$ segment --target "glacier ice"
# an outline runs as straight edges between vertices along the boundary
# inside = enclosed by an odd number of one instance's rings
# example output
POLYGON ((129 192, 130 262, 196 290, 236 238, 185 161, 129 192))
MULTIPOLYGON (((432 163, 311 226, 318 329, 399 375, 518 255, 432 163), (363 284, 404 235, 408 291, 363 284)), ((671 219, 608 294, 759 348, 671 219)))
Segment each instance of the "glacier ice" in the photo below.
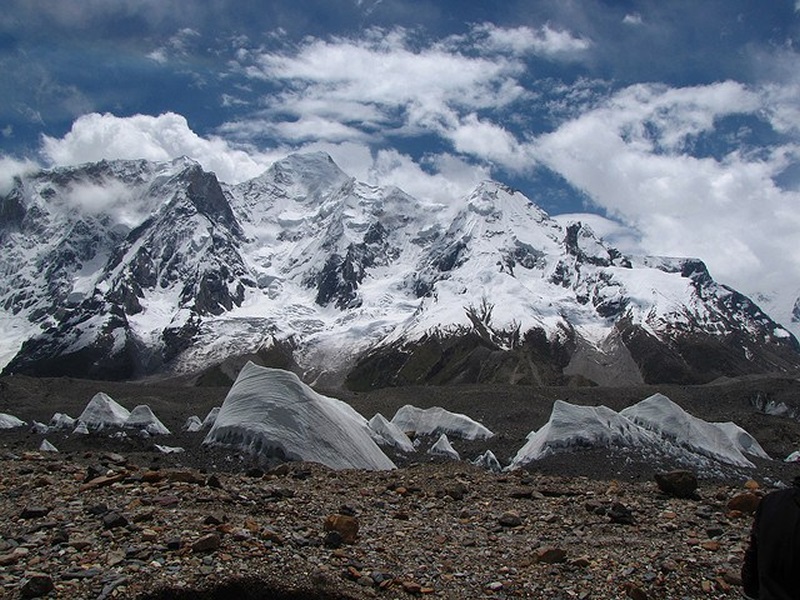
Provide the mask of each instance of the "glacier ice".
POLYGON ((396 412, 391 422, 405 432, 414 432, 420 435, 429 435, 437 433, 445 433, 468 440, 480 440, 489 438, 494 435, 490 430, 480 423, 465 415, 448 411, 440 407, 433 407, 426 409, 417 408, 411 405, 405 405, 396 412))
POLYGON ((0 429, 11 429, 19 427, 25 426, 25 422, 14 416, 6 413, 0 413, 0 429))
POLYGON ((138 405, 131 412, 124 424, 125 428, 134 429, 147 432, 150 435, 169 435, 170 431, 156 416, 148 405, 138 405))
POLYGON ((431 447, 428 452, 429 455, 440 456, 444 456, 454 460, 460 460, 460 456, 456 450, 453 447, 446 434, 442 433, 436 442, 431 447))
POLYGON ((375 439, 379 444, 392 446, 403 452, 409 453, 415 451, 414 445, 401 428, 389 421, 382 414, 377 413, 369 422, 369 427, 373 431, 375 439))
POLYGON ((101 429, 109 427, 123 427, 130 415, 129 411, 103 392, 98 392, 89 402, 77 420, 85 424, 88 429, 101 429))
POLYGON ((662 394, 655 394, 630 407, 618 412, 604 406, 578 406, 559 400, 554 403, 550 418, 544 426, 528 435, 527 441, 512 460, 508 468, 513 469, 553 454, 578 448, 601 447, 609 448, 616 447, 630 448, 678 457, 692 463, 700 463, 707 459, 738 467, 750 468, 755 466, 745 455, 761 458, 770 458, 755 439, 740 427, 732 423, 710 423, 691 415, 662 394))
POLYGON ((317 462, 335 469, 352 469, 387 470, 396 467, 380 449, 373 439, 367 420, 344 402, 318 394, 291 372, 258 366, 249 361, 241 371, 226 397, 213 426, 204 440, 204 444, 231 447, 255 454, 276 455, 286 459, 317 462))

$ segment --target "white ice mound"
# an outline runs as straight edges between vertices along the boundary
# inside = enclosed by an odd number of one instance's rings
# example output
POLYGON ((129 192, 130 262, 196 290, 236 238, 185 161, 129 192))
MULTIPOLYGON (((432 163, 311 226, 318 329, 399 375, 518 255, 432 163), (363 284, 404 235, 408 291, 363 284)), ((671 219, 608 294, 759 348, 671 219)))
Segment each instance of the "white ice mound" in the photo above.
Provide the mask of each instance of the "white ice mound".
POLYGON ((98 392, 90 401, 84 410, 78 418, 78 421, 84 423, 88 429, 101 429, 109 427, 122 427, 125 423, 130 415, 129 411, 103 392, 98 392))
POLYGON ((745 457, 745 453, 765 458, 769 458, 754 438, 732 423, 722 425, 708 422, 689 414, 663 394, 655 394, 621 411, 620 414, 644 428, 657 434, 680 447, 715 460, 743 467, 754 467, 753 463, 745 457))
POLYGON ((423 409, 409 405, 405 405, 396 412, 391 422, 405 432, 415 432, 422 435, 426 435, 438 433, 446 433, 455 437, 471 440, 491 438, 494 434, 490 430, 480 423, 463 414, 450 412, 440 407, 434 407, 423 409))
POLYGON ((558 452, 574 448, 623 446, 651 446, 657 443, 655 436, 610 408, 603 406, 591 407, 574 405, 558 400, 554 403, 549 421, 540 430, 530 433, 526 443, 513 458, 509 468, 513 469, 558 452))
POLYGON ((202 428, 205 429, 210 428, 213 426, 220 411, 221 407, 213 407, 209 412, 203 420, 202 423, 202 428))
POLYGON ((50 452, 57 453, 58 449, 50 442, 44 438, 41 443, 39 447, 39 451, 44 452, 50 452))
POLYGON ((191 433, 200 432, 203 428, 203 424, 199 417, 195 415, 189 417, 183 425, 182 430, 191 433))
POLYGON ((456 460, 460 460, 460 456, 451 444, 446 434, 442 433, 434 445, 429 450, 427 454, 437 456, 444 456, 456 460))
POLYGON ((148 405, 138 405, 131 412, 124 424, 126 428, 144 431, 151 435, 169 435, 170 431, 156 416, 148 405))
POLYGON ((54 414, 49 423, 49 428, 53 430, 69 429, 73 429, 77 420, 64 413, 58 413, 58 412, 54 414))
POLYGON ((379 444, 392 446, 403 452, 409 453, 415 451, 414 445, 405 433, 393 423, 389 421, 381 414, 377 413, 369 422, 369 426, 373 433, 373 437, 379 444))
POLYGON ((11 429, 19 427, 25 426, 26 423, 18 418, 12 415, 4 413, 0 413, 0 429, 11 429))
POLYGON ((291 372, 263 367, 248 362, 241 371, 226 397, 213 426, 205 438, 203 444, 217 444, 255 453, 274 454, 293 460, 317 462, 335 469, 358 469, 381 470, 394 469, 394 465, 373 440, 367 420, 344 402, 318 394, 291 372))
POLYGON ((487 450, 481 455, 470 463, 478 467, 483 468, 492 472, 498 473, 502 471, 502 466, 494 453, 490 450, 487 450))

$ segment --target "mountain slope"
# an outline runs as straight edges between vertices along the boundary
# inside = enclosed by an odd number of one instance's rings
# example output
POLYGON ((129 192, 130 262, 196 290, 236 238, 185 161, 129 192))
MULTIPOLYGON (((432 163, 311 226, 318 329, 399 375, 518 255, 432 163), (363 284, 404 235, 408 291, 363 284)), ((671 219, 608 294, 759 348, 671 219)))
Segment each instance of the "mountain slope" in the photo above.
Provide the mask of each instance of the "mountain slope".
POLYGON ((579 222, 562 227, 523 195, 496 182, 484 182, 470 194, 445 206, 413 198, 396 188, 369 186, 346 175, 324 154, 290 155, 253 180, 229 187, 187 158, 164 164, 120 160, 42 172, 20 180, 0 202, 0 272, 0 329, 6 340, 1 353, 6 372, 115 378, 200 371, 232 358, 260 354, 262 361, 291 365, 309 381, 359 389, 388 385, 490 381, 549 384, 578 383, 701 382, 720 376, 796 369, 800 361, 798 341, 744 296, 714 281, 700 260, 624 256, 579 222))

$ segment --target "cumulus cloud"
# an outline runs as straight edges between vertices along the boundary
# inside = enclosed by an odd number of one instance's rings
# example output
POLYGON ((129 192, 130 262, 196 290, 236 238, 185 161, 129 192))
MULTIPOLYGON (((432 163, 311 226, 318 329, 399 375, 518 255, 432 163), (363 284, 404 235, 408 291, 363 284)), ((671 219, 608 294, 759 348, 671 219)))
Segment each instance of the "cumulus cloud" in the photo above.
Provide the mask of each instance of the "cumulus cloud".
POLYGON ((106 159, 143 159, 163 161, 182 156, 188 156, 198 161, 205 169, 215 172, 221 180, 233 183, 251 178, 261 173, 272 161, 272 157, 256 152, 249 152, 233 147, 230 143, 219 137, 203 138, 192 131, 184 117, 174 113, 166 113, 158 116, 138 115, 127 117, 119 117, 109 114, 91 113, 78 118, 63 138, 43 137, 42 154, 51 163, 57 165, 74 165, 106 159))
POLYGON ((570 55, 588 48, 590 42, 549 26, 536 29, 525 27, 509 29, 487 24, 474 27, 467 35, 420 42, 412 33, 400 27, 389 30, 371 29, 359 37, 306 38, 300 45, 265 51, 246 50, 238 53, 237 72, 251 79, 282 83, 283 91, 264 98, 265 111, 226 125, 220 130, 244 140, 266 135, 291 145, 315 138, 330 141, 385 141, 393 137, 410 137, 434 134, 449 142, 455 151, 514 170, 521 168, 524 148, 511 132, 487 114, 508 109, 515 103, 533 96, 519 81, 526 69, 522 54, 537 54, 553 57, 570 55))
POLYGON ((715 277, 752 294, 800 283, 800 249, 794 241, 800 237, 800 193, 780 188, 773 179, 798 157, 793 146, 774 148, 770 153, 754 155, 736 149, 719 158, 690 155, 688 142, 694 135, 714 129, 719 118, 734 114, 762 115, 763 104, 759 94, 736 82, 721 83, 680 89, 640 84, 620 91, 603 104, 534 141, 531 153, 586 193, 595 203, 639 233, 642 250, 650 253, 701 257, 706 261, 715 277))

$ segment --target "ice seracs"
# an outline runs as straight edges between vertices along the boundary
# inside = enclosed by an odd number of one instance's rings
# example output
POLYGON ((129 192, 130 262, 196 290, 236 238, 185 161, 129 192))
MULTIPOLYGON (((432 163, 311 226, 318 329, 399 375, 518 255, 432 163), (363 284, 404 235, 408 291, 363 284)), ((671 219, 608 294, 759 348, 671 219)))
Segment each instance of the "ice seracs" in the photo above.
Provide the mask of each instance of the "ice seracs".
POLYGON ((414 432, 419 435, 431 435, 439 433, 446 433, 459 438, 470 440, 481 440, 489 438, 494 435, 490 430, 480 423, 465 415, 448 411, 440 407, 433 407, 426 409, 417 408, 411 405, 405 405, 396 412, 391 422, 405 432, 414 432))
POLYGON ((192 415, 187 419, 182 428, 182 430, 191 433, 200 432, 203 428, 202 422, 198 416, 192 415))
POLYGON ((502 471, 502 466, 494 453, 490 450, 486 450, 485 452, 472 461, 469 461, 475 466, 486 469, 490 471, 498 473, 502 471))
POLYGON ((372 431, 377 442, 382 445, 389 445, 403 452, 410 453, 415 451, 414 445, 406 434, 395 424, 389 421, 381 414, 377 413, 369 422, 369 426, 372 431))
POLYGON ((130 412, 124 407, 116 402, 109 396, 103 392, 98 392, 89 402, 77 420, 85 425, 89 430, 98 430, 111 427, 123 427, 130 416, 130 412))
POLYGON ((655 455, 673 457, 688 463, 701 464, 708 459, 736 467, 751 468, 755 465, 746 457, 770 458, 754 438, 740 427, 732 423, 710 423, 691 415, 662 394, 656 394, 618 413, 605 406, 578 406, 559 400, 554 403, 549 421, 538 430, 530 433, 526 443, 516 454, 508 468, 517 468, 555 453, 590 447, 635 449, 641 456, 655 455))
POLYGON ((0 429, 11 429, 25 426, 25 422, 14 416, 6 413, 0 413, 0 429))
POLYGON ((446 434, 442 433, 434 444, 428 451, 428 455, 439 456, 443 456, 455 460, 460 460, 460 455, 453 447, 446 434))
POLYGON ((354 469, 387 470, 396 467, 374 441, 367 420, 344 402, 318 394, 291 372, 263 367, 248 362, 241 371, 226 397, 213 426, 204 439, 204 444, 231 447, 256 454, 321 463, 334 469, 354 469))
POLYGON ((648 447, 658 444, 655 436, 608 407, 602 406, 595 407, 574 405, 557 399, 553 406, 549 421, 538 430, 530 433, 525 444, 517 453, 508 467, 512 469, 523 466, 537 460, 556 453, 578 448, 622 446, 627 447, 648 447))
POLYGON ((125 428, 143 431, 150 435, 169 435, 170 431, 156 416, 148 405, 138 405, 131 412, 124 424, 125 428))
POLYGON ((61 430, 72 429, 75 427, 76 419, 69 416, 68 414, 56 412, 50 420, 48 425, 51 430, 61 430))
POLYGON ((744 453, 762 458, 769 458, 755 439, 733 423, 720 424, 707 422, 691 415, 663 394, 655 394, 621 411, 620 414, 646 429, 671 441, 678 446, 719 461, 743 467, 754 467, 753 463, 746 457, 744 453))

